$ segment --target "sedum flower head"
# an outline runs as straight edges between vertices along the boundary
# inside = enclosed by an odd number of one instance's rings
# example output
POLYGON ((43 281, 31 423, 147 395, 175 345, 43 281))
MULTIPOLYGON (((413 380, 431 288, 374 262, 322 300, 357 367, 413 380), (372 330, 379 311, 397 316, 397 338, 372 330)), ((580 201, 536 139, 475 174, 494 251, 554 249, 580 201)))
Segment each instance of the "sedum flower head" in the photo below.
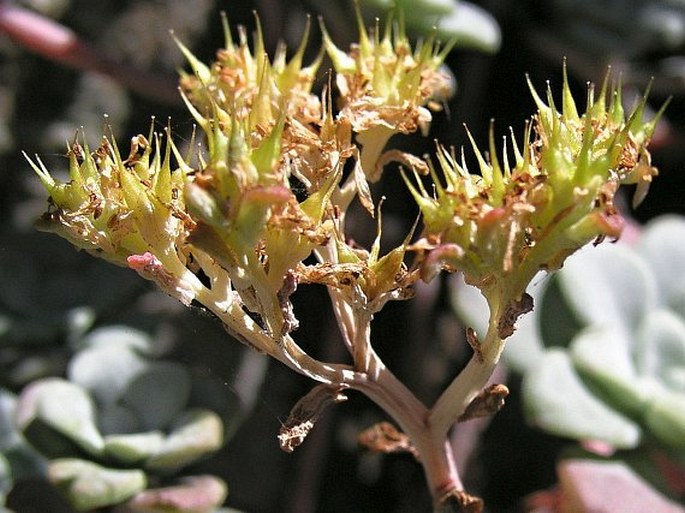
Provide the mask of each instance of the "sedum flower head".
POLYGON ((225 47, 217 52, 216 59, 210 66, 203 65, 184 45, 178 43, 193 69, 193 74, 183 74, 181 78, 181 88, 184 94, 204 117, 217 117, 221 120, 247 120, 250 130, 259 130, 263 132, 278 122, 284 114, 305 123, 316 121, 321 117, 321 107, 317 96, 310 93, 321 61, 322 53, 309 66, 303 66, 303 59, 309 32, 309 21, 299 47, 290 61, 286 61, 286 47, 280 44, 271 62, 265 50, 261 25, 257 17, 257 28, 254 38, 254 50, 250 49, 245 29, 239 26, 237 44, 233 39, 227 20, 224 15, 225 47))
POLYGON ((99 147, 91 153, 87 143, 74 142, 68 149, 69 169, 69 181, 62 183, 53 177, 39 158, 30 162, 50 196, 50 207, 39 224, 39 228, 57 233, 79 247, 117 264, 132 267, 159 284, 165 290, 189 305, 200 282, 185 268, 186 256, 182 251, 183 242, 196 223, 186 214, 182 192, 189 169, 170 138, 164 151, 160 150, 160 135, 152 134, 147 138, 141 135, 132 138, 130 155, 123 159, 115 142, 104 137, 99 147), (172 167, 172 154, 178 162, 178 167, 172 167))
POLYGON ((396 133, 408 134, 420 129, 425 134, 432 119, 429 108, 439 110, 441 102, 453 94, 453 78, 441 65, 454 44, 452 43, 440 48, 433 33, 413 50, 405 32, 402 13, 396 23, 390 16, 382 33, 378 21, 371 31, 367 32, 357 4, 357 15, 359 31, 359 42, 352 45, 348 52, 339 49, 333 42, 323 26, 324 45, 336 72, 336 84, 341 96, 340 117, 348 120, 357 136, 357 140, 362 146, 362 167, 371 181, 376 181, 380 175, 378 157, 389 138, 396 133))
POLYGON ((480 175, 469 173, 462 154, 461 162, 449 151, 439 147, 437 162, 439 171, 431 167, 435 191, 427 191, 417 179, 415 185, 407 182, 422 212, 425 224, 424 237, 417 247, 429 251, 423 263, 424 278, 429 279, 440 269, 446 267, 463 271, 467 280, 480 288, 486 296, 504 295, 510 299, 519 299, 538 270, 558 270, 566 257, 590 241, 620 236, 622 221, 613 204, 618 185, 625 183, 638 183, 638 194, 642 195, 656 171, 651 165, 647 146, 657 120, 643 121, 644 99, 626 119, 621 102, 620 87, 608 87, 608 79, 597 96, 591 84, 588 90, 585 113, 579 114, 565 78, 563 88, 562 112, 557 111, 549 87, 545 103, 531 87, 538 111, 526 131, 524 151, 520 151, 512 136, 514 160, 511 164, 505 151, 500 164, 491 134, 489 163, 473 144, 479 165, 480 175))

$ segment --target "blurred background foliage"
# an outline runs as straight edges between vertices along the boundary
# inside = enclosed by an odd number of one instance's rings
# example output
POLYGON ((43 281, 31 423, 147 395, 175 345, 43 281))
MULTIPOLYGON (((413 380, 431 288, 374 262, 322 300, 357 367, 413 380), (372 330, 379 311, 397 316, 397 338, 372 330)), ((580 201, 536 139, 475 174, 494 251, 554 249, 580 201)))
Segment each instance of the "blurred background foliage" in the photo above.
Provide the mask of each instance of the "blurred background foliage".
MULTIPOLYGON (((185 64, 169 33, 170 29, 202 59, 209 62, 223 42, 219 11, 226 10, 231 24, 255 28, 254 9, 259 13, 269 51, 282 39, 293 49, 301 37, 307 14, 321 15, 339 47, 353 41, 356 31, 350 2, 342 0, 194 0, 89 1, 85 0, 0 0, 0 9, 12 4, 36 11, 67 26, 107 58, 156 78, 158 87, 134 92, 104 74, 66 67, 30 52, 0 33, 0 313, 0 506, 18 511, 72 511, 71 506, 47 483, 51 455, 34 450, 25 440, 58 435, 70 448, 59 455, 92 462, 107 470, 137 469, 146 477, 125 500, 144 490, 189 484, 178 476, 215 476, 229 486, 226 506, 251 513, 290 512, 414 512, 430 510, 421 469, 409 456, 380 457, 357 448, 356 433, 383 419, 379 410, 358 396, 328 412, 293 456, 279 451, 276 435, 292 404, 312 386, 308 381, 228 340, 220 325, 200 310, 183 308, 132 274, 73 250, 65 241, 34 231, 33 223, 47 205, 41 187, 19 152, 38 153, 52 168, 66 168, 65 145, 81 125, 95 147, 106 118, 123 146, 126 138, 149 130, 151 114, 160 129, 169 119, 178 139, 189 141, 193 123, 174 93, 177 70, 185 64), (223 443, 173 472, 158 472, 143 454, 128 462, 97 449, 85 450, 80 439, 26 399, 26 387, 34 383, 71 383, 70 390, 90 404, 94 437, 154 432, 171 437, 174 422, 188 406, 201 406, 221 419, 223 443), (155 423, 110 427, 103 422, 105 405, 132 406, 123 389, 160 365, 176 370, 156 387, 159 398, 132 402, 156 412, 164 398, 178 398, 155 423), (13 420, 21 404, 32 413, 22 436, 13 420), (118 364, 123 370, 116 385, 102 383, 118 364)), ((403 137, 391 142, 419 154, 432 152, 434 137, 457 148, 465 143, 464 122, 482 145, 493 118, 497 136, 507 134, 510 124, 518 133, 534 108, 523 76, 527 72, 539 91, 547 78, 560 85, 561 63, 566 56, 577 99, 583 98, 586 80, 601 81, 608 65, 621 73, 628 100, 651 84, 650 104, 657 109, 668 96, 674 97, 651 149, 661 174, 635 217, 641 223, 666 213, 685 214, 685 2, 677 0, 534 1, 485 0, 457 3, 452 0, 434 0, 421 3, 407 1, 407 27, 417 35, 435 24, 445 37, 457 30, 462 40, 446 61, 456 78, 457 93, 435 119, 429 138, 403 137)), ((556 483, 556 459, 569 444, 569 433, 548 434, 524 422, 517 376, 504 376, 513 392, 505 409, 490 422, 463 423, 453 434, 468 488, 482 495, 492 513, 524 511, 526 495, 556 483)), ((440 281, 419 288, 416 300, 389 305, 375 322, 374 341, 385 362, 422 398, 431 402, 470 354, 461 326, 451 310, 447 285, 440 281)), ((296 337, 311 353, 330 360, 345 358, 322 290, 311 289, 296 298, 296 311, 302 322, 296 337)), ((378 190, 389 198, 384 205, 384 242, 393 247, 403 239, 417 215, 409 195, 393 173, 387 173, 378 190)), ((374 228, 360 211, 356 239, 365 244, 376 234, 374 228)), ((362 3, 369 22, 391 2, 370 0, 362 3)), ((315 23, 308 55, 315 57, 320 40, 315 23)), ((144 510, 130 502, 119 511, 144 510)), ((323 65, 318 87, 328 82, 323 65)), ((212 505, 191 511, 214 511, 212 505)))

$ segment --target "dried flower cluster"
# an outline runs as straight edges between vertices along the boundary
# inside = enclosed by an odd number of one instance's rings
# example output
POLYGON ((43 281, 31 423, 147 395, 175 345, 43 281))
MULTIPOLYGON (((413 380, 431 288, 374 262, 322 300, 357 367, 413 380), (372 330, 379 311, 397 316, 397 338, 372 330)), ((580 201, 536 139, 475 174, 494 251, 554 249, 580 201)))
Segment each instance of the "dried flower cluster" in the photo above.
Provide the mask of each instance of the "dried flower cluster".
MULTIPOLYGON (((467 281, 479 287, 494 308, 501 301, 521 301, 527 286, 537 272, 558 270, 569 255, 593 240, 598 242, 607 237, 618 239, 622 228, 622 218, 614 206, 614 196, 620 184, 639 184, 633 203, 637 204, 644 198, 655 171, 646 147, 655 127, 656 120, 643 122, 644 99, 626 120, 619 87, 610 87, 608 76, 597 98, 592 84, 588 90, 586 112, 580 115, 565 78, 562 96, 562 112, 557 111, 549 88, 546 104, 530 86, 539 111, 527 127, 522 151, 512 134, 513 163, 505 150, 500 160, 491 135, 488 162, 473 144, 479 166, 479 174, 470 173, 462 155, 461 164, 453 153, 441 147, 437 153, 438 170, 431 166, 433 191, 426 190, 416 173, 415 183, 406 180, 422 212, 425 225, 423 237, 415 246, 428 252, 422 270, 424 279, 430 279, 443 268, 462 271, 467 281)), ((513 326, 505 326, 505 334, 512 330, 513 326)))
POLYGON ((562 113, 557 112, 550 95, 546 104, 533 92, 538 109, 520 147, 512 136, 513 164, 505 151, 500 160, 491 140, 490 162, 475 148, 480 170, 474 175, 449 150, 439 147, 435 164, 396 150, 384 151, 390 135, 428 129, 432 114, 453 91, 451 76, 441 66, 451 46, 440 47, 431 36, 412 50, 401 20, 367 31, 359 18, 359 42, 346 51, 337 48, 323 28, 323 51, 309 66, 303 66, 307 34, 289 62, 284 47, 269 61, 258 27, 252 51, 242 29, 236 44, 224 19, 226 46, 207 67, 179 43, 193 71, 181 77, 182 96, 206 138, 206 152, 183 156, 167 132, 164 145, 160 134, 133 137, 130 155, 123 160, 113 139, 105 138, 95 152, 75 141, 69 149, 69 182, 58 183, 39 160, 32 164, 50 195, 50 207, 40 226, 109 261, 130 267, 184 303, 199 302, 215 314, 240 341, 323 383, 298 404, 289 431, 280 434, 288 451, 300 443, 324 406, 343 399, 346 388, 359 390, 378 403, 396 421, 423 465, 437 505, 450 500, 475 503, 463 490, 446 439, 447 430, 464 415, 473 400, 500 405, 506 390, 491 401, 481 393, 518 316, 532 307, 524 291, 537 271, 557 269, 569 254, 594 239, 619 236, 621 224, 612 200, 619 183, 648 183, 654 173, 646 148, 656 122, 642 122, 643 102, 626 122, 618 88, 608 91, 606 83, 596 99, 589 90, 586 112, 580 116, 565 83, 562 113), (490 303, 492 330, 483 342, 470 335, 476 355, 431 409, 426 407, 385 367, 370 345, 371 320, 387 301, 409 298, 416 279, 430 280, 442 269, 463 271, 468 281, 479 286, 490 303), (291 337, 299 324, 289 298, 301 283, 326 285, 352 364, 324 363, 308 356, 291 337), (378 180, 385 164, 399 161, 417 178, 404 177, 423 214, 423 234, 412 243, 410 234, 402 245, 380 255, 381 217, 374 204, 370 184, 378 180), (355 198, 379 221, 378 236, 367 250, 350 243, 344 229, 347 209, 355 198), (312 93, 325 50, 337 73, 320 97, 312 93), (418 174, 429 174, 432 184, 428 189, 418 174), (413 263, 406 262, 408 251, 417 255, 413 263), (334 109, 332 81, 339 100, 334 109))

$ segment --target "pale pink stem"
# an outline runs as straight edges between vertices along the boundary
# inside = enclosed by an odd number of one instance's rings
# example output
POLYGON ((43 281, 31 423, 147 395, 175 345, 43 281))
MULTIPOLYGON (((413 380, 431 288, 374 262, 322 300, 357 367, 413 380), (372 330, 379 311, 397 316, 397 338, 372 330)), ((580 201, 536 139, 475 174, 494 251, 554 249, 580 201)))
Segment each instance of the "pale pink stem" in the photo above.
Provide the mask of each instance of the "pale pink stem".
POLYGON ((112 78, 124 86, 140 94, 158 101, 178 104, 180 100, 177 90, 177 80, 159 76, 125 65, 106 56, 78 38, 76 33, 55 21, 28 10, 0 2, 0 32, 6 35, 17 44, 52 61, 77 69, 97 72, 112 78))

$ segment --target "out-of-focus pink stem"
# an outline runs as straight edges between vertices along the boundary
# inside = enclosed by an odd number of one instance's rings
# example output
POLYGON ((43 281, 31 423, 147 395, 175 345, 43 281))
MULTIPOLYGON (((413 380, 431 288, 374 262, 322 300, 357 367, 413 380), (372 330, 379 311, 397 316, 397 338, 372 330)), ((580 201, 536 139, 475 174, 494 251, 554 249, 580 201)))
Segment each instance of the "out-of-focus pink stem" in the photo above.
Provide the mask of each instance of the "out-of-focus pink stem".
POLYGON ((91 46, 79 39, 76 33, 55 21, 23 8, 8 5, 0 0, 0 32, 5 34, 12 40, 23 47, 51 60, 73 68, 99 72, 112 78, 124 86, 140 94, 153 99, 170 103, 176 103, 180 101, 177 90, 177 81, 170 77, 161 77, 123 64, 103 55, 91 46))

